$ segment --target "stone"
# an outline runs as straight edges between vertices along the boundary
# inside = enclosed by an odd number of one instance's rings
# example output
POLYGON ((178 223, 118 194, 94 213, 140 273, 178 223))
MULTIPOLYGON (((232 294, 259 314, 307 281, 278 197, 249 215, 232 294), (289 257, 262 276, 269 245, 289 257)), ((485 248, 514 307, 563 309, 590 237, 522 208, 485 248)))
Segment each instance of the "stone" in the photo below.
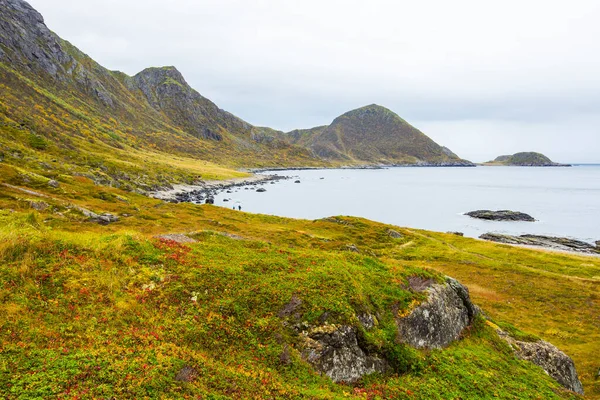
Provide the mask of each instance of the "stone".
POLYGON ((264 188, 259 188, 255 191, 261 193, 264 192, 268 191, 264 188))
POLYGON ((189 237, 184 234, 163 234, 165 235, 160 235, 156 236, 157 239, 162 240, 173 241, 177 243, 183 244, 184 243, 197 243, 197 240, 193 239, 189 237))
POLYGON ((597 248, 600 248, 600 240, 596 241, 595 240, 595 244, 597 248))
POLYGON ((480 236, 481 239, 507 244, 543 247, 556 250, 565 251, 570 251, 589 254, 596 254, 600 253, 600 248, 596 245, 574 239, 562 237, 557 237, 538 235, 525 235, 515 236, 492 233, 487 233, 480 236))
POLYGON ((578 377, 573 360, 563 352, 553 345, 543 340, 532 342, 519 341, 511 337, 504 331, 497 329, 498 335, 510 344, 517 357, 531 362, 539 366, 550 376, 567 389, 580 394, 584 394, 583 387, 578 377))
POLYGON ((186 365, 175 375, 175 380, 183 382, 191 382, 196 379, 198 375, 198 371, 194 368, 188 365, 186 365))
POLYGON ((350 244, 346 246, 346 250, 351 252, 358 253, 360 252, 356 245, 352 244, 350 244))
POLYGON ((525 213, 506 210, 493 211, 489 210, 479 210, 475 211, 469 212, 464 215, 479 219, 495 221, 521 221, 534 222, 535 220, 533 217, 525 213))
POLYGON ((54 180, 50 180, 48 183, 49 186, 53 188, 59 188, 60 185, 58 181, 54 180))
POLYGON ((295 294, 294 294, 288 303, 279 311, 278 316, 278 317, 283 318, 285 318, 295 314, 302 304, 302 300, 295 294))
POLYGON ((292 362, 289 347, 286 343, 283 349, 279 356, 279 361, 280 365, 287 366, 289 366, 292 362))
POLYGON ((464 235, 464 233, 462 232, 453 232, 451 231, 446 233, 450 234, 463 237, 464 235))
POLYGON ((478 312, 478 308, 471 303, 468 289, 452 278, 447 277, 445 283, 441 284, 436 283, 432 280, 427 282, 421 281, 418 286, 428 293, 428 299, 415 308, 407 315, 397 319, 398 338, 403 342, 417 349, 437 349, 445 347, 459 338, 464 329, 470 325, 478 312))
POLYGON ((387 232, 388 236, 389 236, 395 239, 399 239, 403 237, 403 235, 395 230, 389 229, 387 232))
POLYGON ((45 202, 41 201, 31 201, 29 202, 31 207, 32 208, 38 211, 43 211, 49 208, 49 204, 45 202))
POLYGON ((297 180, 293 183, 299 184, 302 182, 299 180, 297 180))
POLYGON ((75 207, 82 212, 84 216, 89 217, 90 221, 98 223, 102 225, 107 225, 114 222, 116 222, 120 219, 118 217, 109 213, 98 214, 84 208, 80 207, 75 207))
POLYGON ((357 328, 346 325, 326 325, 317 327, 302 333, 302 357, 318 371, 325 374, 335 382, 353 383, 365 375, 377 372, 384 373, 390 369, 388 362, 376 354, 371 354, 361 347, 357 328))

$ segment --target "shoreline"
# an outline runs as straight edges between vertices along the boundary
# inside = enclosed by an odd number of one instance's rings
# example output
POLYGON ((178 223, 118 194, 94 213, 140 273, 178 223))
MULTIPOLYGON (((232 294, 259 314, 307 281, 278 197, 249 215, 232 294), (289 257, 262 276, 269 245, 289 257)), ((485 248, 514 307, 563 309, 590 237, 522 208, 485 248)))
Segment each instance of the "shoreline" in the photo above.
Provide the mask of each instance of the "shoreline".
POLYGON ((236 187, 259 185, 284 179, 290 178, 278 175, 262 175, 257 172, 252 175, 244 178, 235 178, 223 180, 214 180, 206 181, 196 184, 174 184, 172 189, 155 191, 146 193, 149 197, 165 201, 182 202, 190 202, 194 203, 193 198, 189 201, 179 199, 187 195, 196 194, 198 199, 210 197, 221 191, 236 187))

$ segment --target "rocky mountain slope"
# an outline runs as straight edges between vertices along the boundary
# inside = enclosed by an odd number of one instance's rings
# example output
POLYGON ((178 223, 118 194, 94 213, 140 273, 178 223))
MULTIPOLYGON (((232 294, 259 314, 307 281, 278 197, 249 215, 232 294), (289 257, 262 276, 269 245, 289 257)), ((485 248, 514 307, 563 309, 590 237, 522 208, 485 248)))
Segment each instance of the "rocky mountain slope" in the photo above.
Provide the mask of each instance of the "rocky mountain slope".
POLYGON ((439 145, 390 110, 378 105, 371 105, 347 112, 334 120, 331 125, 307 130, 296 130, 287 134, 292 143, 301 145, 309 148, 318 156, 325 159, 338 160, 349 163, 358 162, 392 165, 397 164, 467 166, 474 165, 469 162, 461 159, 448 149, 439 145))
MULTIPOLYGON (((30 150, 44 150, 51 160, 56 158, 56 167, 64 165, 101 179, 89 166, 96 165, 103 169, 108 181, 135 184, 145 175, 138 166, 146 160, 156 160, 163 175, 175 176, 186 175, 186 180, 193 180, 199 172, 182 166, 192 164, 194 159, 231 167, 250 167, 294 165, 328 165, 321 160, 316 160, 306 149, 291 145, 275 131, 254 126, 221 109, 189 86, 179 71, 173 67, 149 68, 133 76, 104 68, 82 52, 50 31, 39 13, 23 0, 0 0, 0 130, 0 149, 6 162, 22 163, 30 150), (177 169, 163 160, 175 156, 182 156, 185 160, 177 169), (140 177, 128 181, 117 175, 117 171, 140 177), (65 158, 66 151, 78 149, 65 158)), ((154 178, 167 184, 157 171, 154 178)))
POLYGON ((556 163, 551 160, 546 156, 540 153, 532 152, 522 152, 511 155, 505 155, 497 157, 495 160, 485 163, 485 165, 494 165, 517 166, 570 166, 565 164, 556 163))

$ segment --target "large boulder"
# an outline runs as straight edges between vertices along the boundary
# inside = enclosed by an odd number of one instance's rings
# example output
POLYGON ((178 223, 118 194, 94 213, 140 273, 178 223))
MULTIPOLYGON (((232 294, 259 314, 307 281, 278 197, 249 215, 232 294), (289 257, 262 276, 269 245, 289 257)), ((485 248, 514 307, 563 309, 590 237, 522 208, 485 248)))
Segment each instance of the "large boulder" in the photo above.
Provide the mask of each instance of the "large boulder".
POLYGON ((552 344, 542 340, 531 342, 520 341, 513 338, 504 331, 497 329, 499 336, 509 343, 517 356, 522 359, 529 361, 539 366, 550 376, 567 389, 580 394, 584 393, 582 385, 578 377, 573 360, 567 355, 552 344))
POLYGON ((448 277, 444 283, 440 284, 432 280, 408 279, 411 289, 419 292, 423 291, 427 293, 427 300, 422 303, 405 315, 397 319, 398 336, 400 341, 419 349, 443 348, 459 338, 464 329, 470 325, 479 311, 477 307, 471 302, 467 288, 454 279, 448 277))
POLYGON ((327 375, 335 382, 344 382, 351 383, 356 381, 365 375, 376 372, 385 373, 390 367, 387 361, 375 354, 371 354, 360 345, 358 328, 347 325, 323 325, 302 333, 303 344, 302 357, 317 370, 327 375))

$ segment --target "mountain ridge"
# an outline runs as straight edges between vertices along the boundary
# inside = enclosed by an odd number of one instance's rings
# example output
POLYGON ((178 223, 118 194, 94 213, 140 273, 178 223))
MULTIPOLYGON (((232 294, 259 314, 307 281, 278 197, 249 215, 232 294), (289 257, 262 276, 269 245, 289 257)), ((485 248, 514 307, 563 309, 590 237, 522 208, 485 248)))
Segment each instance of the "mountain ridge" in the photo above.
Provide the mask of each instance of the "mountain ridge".
POLYGON ((292 131, 287 134, 294 144, 299 143, 309 148, 319 157, 350 162, 371 162, 388 165, 436 165, 459 166, 472 166, 473 164, 456 156, 452 151, 437 144, 430 138, 389 109, 376 104, 371 104, 347 112, 335 118, 330 125, 309 129, 292 131))

